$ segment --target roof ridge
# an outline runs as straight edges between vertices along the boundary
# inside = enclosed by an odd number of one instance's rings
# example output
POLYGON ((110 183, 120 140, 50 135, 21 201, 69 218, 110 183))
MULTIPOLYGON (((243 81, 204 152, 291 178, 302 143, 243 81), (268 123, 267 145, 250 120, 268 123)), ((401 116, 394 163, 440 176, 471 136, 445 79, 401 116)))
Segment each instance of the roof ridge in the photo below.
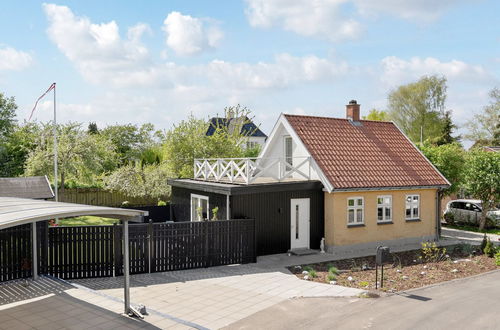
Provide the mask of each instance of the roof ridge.
MULTIPOLYGON (((305 117, 323 119, 327 119, 345 121, 349 121, 349 119, 343 118, 333 117, 323 116, 311 115, 291 114, 284 113, 285 116, 294 117, 300 117, 304 118, 305 117)), ((368 122, 383 123, 387 123, 394 124, 394 122, 392 121, 369 120, 367 120, 369 119, 361 119, 358 121, 363 122, 368 122)))

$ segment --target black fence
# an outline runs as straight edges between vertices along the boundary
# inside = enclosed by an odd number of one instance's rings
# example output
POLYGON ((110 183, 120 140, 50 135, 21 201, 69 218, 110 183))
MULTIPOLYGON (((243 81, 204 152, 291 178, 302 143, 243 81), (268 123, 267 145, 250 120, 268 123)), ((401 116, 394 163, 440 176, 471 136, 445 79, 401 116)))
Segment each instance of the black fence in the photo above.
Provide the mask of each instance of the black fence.
MULTIPOLYGON (((217 221, 134 224, 129 225, 130 274, 135 274, 197 268, 240 263, 256 262, 255 229, 254 219, 217 221)), ((123 274, 123 229, 121 225, 102 226, 48 227, 45 223, 38 223, 39 273, 52 275, 64 279, 107 277, 123 274)), ((0 231, 0 281, 31 277, 31 234, 30 225, 24 225, 0 231)))

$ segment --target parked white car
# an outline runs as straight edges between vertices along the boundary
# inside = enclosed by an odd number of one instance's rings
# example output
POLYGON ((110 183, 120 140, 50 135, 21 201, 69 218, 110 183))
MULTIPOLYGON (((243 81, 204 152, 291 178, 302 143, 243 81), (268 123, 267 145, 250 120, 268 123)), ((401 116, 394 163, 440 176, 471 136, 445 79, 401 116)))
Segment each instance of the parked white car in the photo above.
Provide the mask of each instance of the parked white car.
MULTIPOLYGON (((457 200, 453 200, 447 203, 446 209, 444 213, 444 217, 447 223, 458 223, 475 225, 479 225, 479 220, 481 216, 482 208, 482 203, 480 200, 466 199, 461 199, 457 200)), ((500 211, 497 207, 495 209, 488 211, 486 215, 490 223, 487 222, 487 226, 493 226, 500 227, 500 211)))

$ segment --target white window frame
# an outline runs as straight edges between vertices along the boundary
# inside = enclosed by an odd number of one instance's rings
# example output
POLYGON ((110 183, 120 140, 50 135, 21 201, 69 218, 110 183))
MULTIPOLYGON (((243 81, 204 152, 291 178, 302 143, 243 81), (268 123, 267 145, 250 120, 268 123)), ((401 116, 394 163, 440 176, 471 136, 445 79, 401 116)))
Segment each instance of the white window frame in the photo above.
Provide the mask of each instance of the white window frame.
POLYGON ((405 196, 405 219, 408 220, 419 220, 421 211, 420 208, 420 195, 418 194, 410 194, 405 196), (406 212, 409 207, 411 209, 410 213, 410 217, 407 216, 406 212), (416 207, 418 211, 418 215, 416 217, 414 211, 416 207), (417 201, 414 201, 414 197, 418 197, 417 201), (409 203, 408 200, 409 197, 411 197, 411 201, 409 203))
POLYGON ((347 226, 349 226, 364 225, 364 221, 365 217, 364 210, 365 203, 364 202, 364 197, 350 197, 348 198, 347 199, 347 226), (349 212, 350 210, 354 210, 354 222, 350 223, 349 220, 349 212), (360 222, 358 218, 357 219, 358 212, 357 212, 360 208, 362 211, 362 218, 360 222), (354 205, 350 207, 349 202, 350 200, 354 200, 354 205), (362 201, 362 206, 358 205, 358 204, 359 199, 360 200, 362 201))
MULTIPOLYGON (((293 140, 291 136, 287 135, 283 137, 283 146, 284 154, 283 152, 285 164, 290 166, 291 168, 293 165, 293 140), (287 140, 290 140, 291 146, 291 153, 290 157, 287 156, 287 140), (289 163, 288 160, 290 158, 291 161, 289 163)), ((284 169, 287 170, 288 170, 288 168, 284 169)))
POLYGON ((392 195, 379 195, 381 196, 377 196, 377 223, 383 223, 392 222, 393 211, 392 208, 392 195), (382 220, 379 219, 378 214, 379 208, 382 208, 382 220), (386 219, 386 209, 390 209, 390 217, 386 219), (389 203, 386 203, 384 199, 389 198, 389 203), (382 203, 379 203, 379 199, 382 199, 382 203))
MULTIPOLYGON (((209 220, 210 218, 210 210, 209 197, 207 196, 195 194, 191 194, 190 197, 190 220, 193 221, 200 221, 209 220), (207 218, 205 219, 197 219, 197 213, 193 214, 193 198, 196 198, 198 201, 205 200, 207 201, 207 218)), ((200 204, 199 203, 201 202, 198 202, 198 206, 195 208, 198 208, 200 204)))

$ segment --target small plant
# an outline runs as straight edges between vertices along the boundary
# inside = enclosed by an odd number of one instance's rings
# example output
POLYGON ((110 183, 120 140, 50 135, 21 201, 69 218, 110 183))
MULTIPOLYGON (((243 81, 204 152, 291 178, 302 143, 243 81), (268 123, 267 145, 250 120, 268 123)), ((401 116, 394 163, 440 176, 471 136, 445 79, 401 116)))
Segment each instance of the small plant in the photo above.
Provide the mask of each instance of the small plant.
POLYGON ((335 274, 329 273, 326 278, 327 278, 327 282, 336 281, 337 277, 335 274))
POLYGON ((493 258, 496 252, 496 248, 494 247, 492 242, 491 242, 489 238, 488 237, 486 245, 483 250, 484 254, 491 258, 493 258))
POLYGON ((317 274, 315 270, 313 269, 314 270, 310 270, 308 273, 309 277, 312 278, 316 278, 317 276, 317 274))
POLYGON ((495 264, 498 266, 500 266, 500 251, 497 251, 495 255, 495 264))
POLYGON ((480 246, 480 251, 483 252, 487 244, 488 239, 486 233, 485 233, 483 237, 483 239, 480 246))
POLYGON ((338 275, 340 273, 338 269, 334 266, 330 266, 328 269, 329 274, 336 275, 338 275))
POLYGON ((159 200, 157 204, 157 206, 166 206, 167 204, 165 201, 161 200, 159 200))
POLYGON ((446 249, 444 248, 439 248, 435 242, 422 242, 421 254, 422 254, 419 258, 425 262, 436 262, 441 261, 446 259, 446 249))
POLYGON ((303 270, 309 272, 313 270, 315 270, 310 266, 305 266, 304 268, 303 266, 303 270))
POLYGON ((365 281, 361 281, 360 283, 359 281, 359 285, 363 287, 368 287, 369 286, 369 282, 365 281))
POLYGON ((219 207, 217 206, 213 208, 212 211, 213 216, 212 219, 214 221, 218 220, 218 215, 219 207))

